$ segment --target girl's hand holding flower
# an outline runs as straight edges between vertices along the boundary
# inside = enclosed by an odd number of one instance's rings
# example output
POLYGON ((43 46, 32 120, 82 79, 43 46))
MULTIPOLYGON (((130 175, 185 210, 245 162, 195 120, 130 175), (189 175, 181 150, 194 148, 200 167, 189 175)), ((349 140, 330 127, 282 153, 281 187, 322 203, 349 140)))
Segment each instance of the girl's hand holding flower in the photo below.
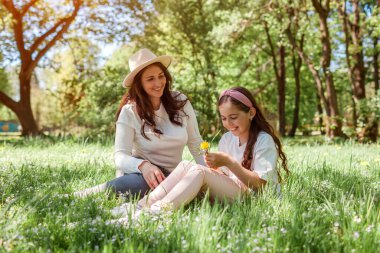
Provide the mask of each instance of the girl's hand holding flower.
POLYGON ((229 167, 229 166, 233 161, 231 157, 227 154, 223 152, 217 152, 211 153, 209 152, 205 154, 205 163, 211 168, 216 168, 224 166, 229 167))

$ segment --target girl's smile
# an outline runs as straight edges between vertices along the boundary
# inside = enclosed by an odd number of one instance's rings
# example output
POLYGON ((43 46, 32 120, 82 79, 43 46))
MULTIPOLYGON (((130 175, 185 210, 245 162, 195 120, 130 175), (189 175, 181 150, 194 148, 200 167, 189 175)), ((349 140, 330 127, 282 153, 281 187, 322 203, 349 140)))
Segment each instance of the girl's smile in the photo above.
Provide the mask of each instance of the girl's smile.
POLYGON ((252 117, 252 111, 245 112, 241 110, 230 102, 223 103, 219 106, 219 110, 222 120, 223 126, 230 131, 234 135, 239 137, 240 143, 246 143, 248 139, 249 135, 249 130, 251 122, 250 118, 252 117))

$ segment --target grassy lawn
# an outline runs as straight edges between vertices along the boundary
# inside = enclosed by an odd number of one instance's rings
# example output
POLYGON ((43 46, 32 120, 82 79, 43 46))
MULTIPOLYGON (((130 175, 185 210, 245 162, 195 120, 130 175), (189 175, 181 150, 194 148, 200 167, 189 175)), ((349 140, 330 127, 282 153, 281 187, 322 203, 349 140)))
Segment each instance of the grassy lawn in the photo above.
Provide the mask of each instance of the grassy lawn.
MULTIPOLYGON (((69 140, 59 141, 37 140, 0 141, 0 252, 5 251, 23 252, 27 251, 52 252, 66 251, 107 252, 119 251, 124 252, 377 252, 380 247, 380 144, 365 145, 350 143, 338 144, 319 144, 312 142, 285 141, 285 150, 289 159, 289 167, 293 174, 282 187, 282 198, 275 197, 269 191, 231 204, 213 204, 200 200, 181 210, 156 217, 147 217, 126 226, 109 225, 105 222, 112 218, 108 211, 124 200, 99 194, 85 199, 66 198, 61 195, 101 183, 114 178, 113 151, 112 140, 104 144, 69 140)), ((191 159, 187 151, 183 158, 191 159)))

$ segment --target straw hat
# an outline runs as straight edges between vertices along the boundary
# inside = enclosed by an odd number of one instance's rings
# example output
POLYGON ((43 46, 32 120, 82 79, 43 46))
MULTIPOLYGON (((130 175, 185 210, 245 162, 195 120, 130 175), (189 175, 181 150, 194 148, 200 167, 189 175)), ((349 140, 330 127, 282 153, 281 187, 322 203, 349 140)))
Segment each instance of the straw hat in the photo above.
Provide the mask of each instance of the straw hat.
POLYGON ((122 85, 126 88, 127 87, 131 86, 132 82, 133 82, 134 78, 138 72, 147 66, 153 63, 159 62, 163 64, 166 68, 169 67, 170 64, 172 60, 172 57, 167 55, 159 56, 157 56, 149 50, 145 48, 140 50, 133 55, 129 58, 129 66, 130 72, 125 78, 122 85))

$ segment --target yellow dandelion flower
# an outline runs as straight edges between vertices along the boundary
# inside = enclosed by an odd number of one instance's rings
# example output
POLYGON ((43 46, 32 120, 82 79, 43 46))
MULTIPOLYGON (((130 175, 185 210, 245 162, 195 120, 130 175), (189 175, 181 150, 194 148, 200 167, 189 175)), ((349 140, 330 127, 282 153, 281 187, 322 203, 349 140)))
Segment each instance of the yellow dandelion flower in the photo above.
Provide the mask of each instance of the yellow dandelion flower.
POLYGON ((209 150, 210 146, 208 142, 205 141, 200 144, 200 149, 203 151, 207 152, 209 150))
POLYGON ((362 161, 361 160, 360 165, 365 166, 369 166, 369 162, 367 161, 362 161))

